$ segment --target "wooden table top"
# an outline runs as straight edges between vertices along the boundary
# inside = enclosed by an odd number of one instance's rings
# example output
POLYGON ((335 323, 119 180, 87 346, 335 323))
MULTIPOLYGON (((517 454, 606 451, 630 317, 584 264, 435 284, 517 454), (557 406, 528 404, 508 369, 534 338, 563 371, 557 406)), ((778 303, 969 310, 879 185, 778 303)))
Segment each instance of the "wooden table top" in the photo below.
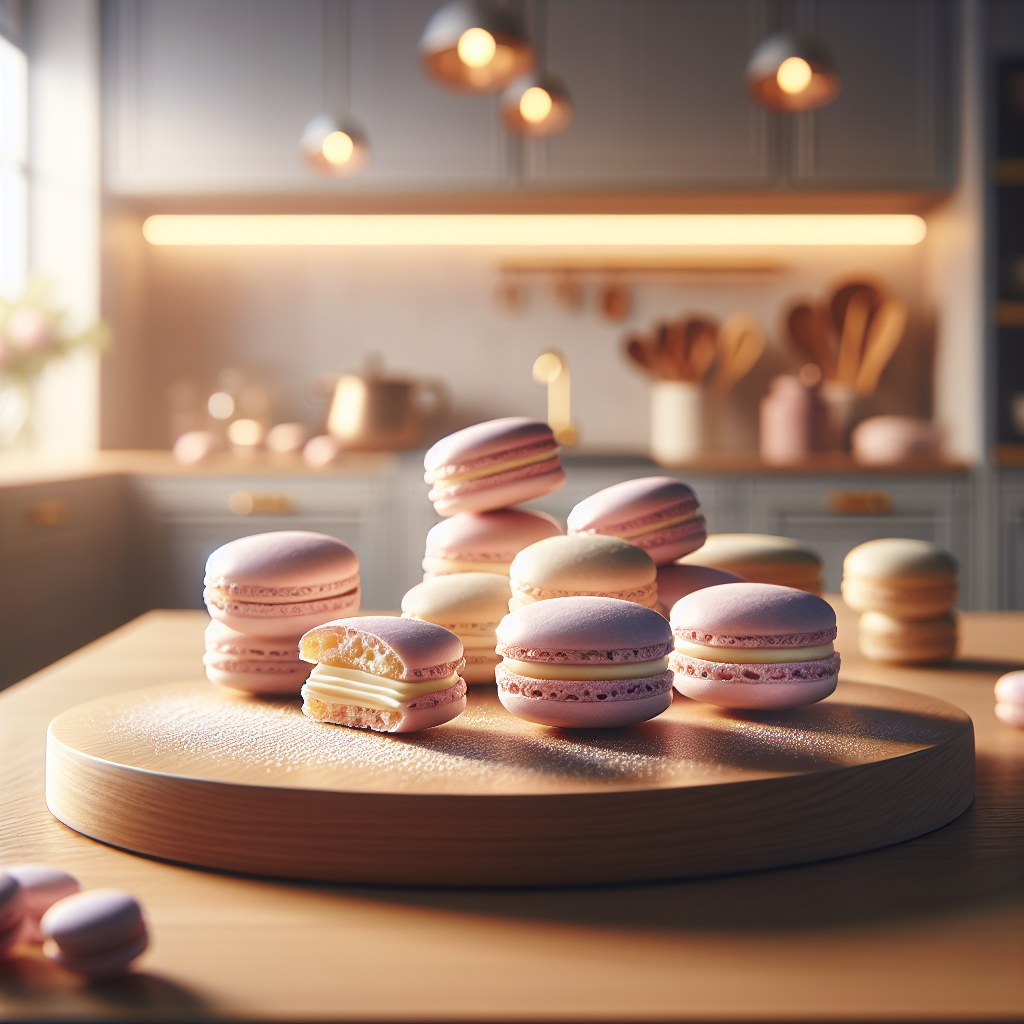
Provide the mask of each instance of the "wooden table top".
POLYGON ((204 613, 154 611, 0 694, 0 864, 45 860, 74 872, 86 887, 119 887, 140 897, 150 923, 152 943, 133 976, 88 986, 33 954, 0 963, 0 1017, 45 1019, 75 1017, 148 1019, 217 1016, 271 1019, 838 1019, 1020 1019, 1024 1009, 1024 735, 994 718, 992 685, 999 673, 1024 665, 1024 614, 967 612, 961 616, 962 658, 950 667, 903 669, 868 664, 855 651, 853 616, 839 605, 844 679, 898 686, 942 698, 966 710, 975 722, 978 758, 977 801, 962 817, 941 830, 892 848, 808 866, 684 882, 574 889, 465 891, 289 884, 195 870, 138 857, 88 840, 56 822, 44 805, 43 751, 47 724, 56 714, 82 701, 136 687, 200 676, 204 613))

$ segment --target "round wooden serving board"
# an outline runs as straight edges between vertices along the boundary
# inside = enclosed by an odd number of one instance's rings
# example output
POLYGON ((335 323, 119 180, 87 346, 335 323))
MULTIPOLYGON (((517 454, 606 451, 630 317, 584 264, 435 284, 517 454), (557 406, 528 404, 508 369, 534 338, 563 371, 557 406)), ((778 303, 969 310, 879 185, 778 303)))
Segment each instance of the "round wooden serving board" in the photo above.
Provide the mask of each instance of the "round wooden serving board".
POLYGON ((314 722, 302 716, 299 701, 259 699, 196 680, 129 692, 85 703, 58 716, 48 728, 46 798, 52 814, 80 833, 128 850, 199 866, 254 874, 326 881, 422 885, 533 886, 667 879, 794 864, 867 850, 908 839, 946 824, 965 810, 974 796, 974 736, 970 717, 943 701, 883 686, 846 683, 821 704, 789 712, 731 712, 678 697, 664 716, 630 729, 561 732, 519 721, 503 711, 492 688, 471 688, 469 709, 454 722, 416 735, 388 736, 314 722))

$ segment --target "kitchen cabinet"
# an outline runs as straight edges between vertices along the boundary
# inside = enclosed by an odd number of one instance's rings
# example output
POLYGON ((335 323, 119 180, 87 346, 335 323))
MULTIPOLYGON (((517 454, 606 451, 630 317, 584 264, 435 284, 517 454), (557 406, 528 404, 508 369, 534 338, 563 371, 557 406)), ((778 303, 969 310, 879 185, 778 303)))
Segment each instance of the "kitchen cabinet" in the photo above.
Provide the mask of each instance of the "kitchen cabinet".
POLYGON ((565 80, 574 99, 575 121, 566 133, 548 140, 518 140, 503 131, 496 97, 455 95, 428 81, 420 70, 416 42, 439 0, 146 0, 103 0, 104 174, 111 194, 377 193, 581 191, 835 189, 942 189, 952 185, 955 124, 952 0, 809 0, 790 11, 765 0, 550 0, 523 5, 544 66, 565 80), (745 63, 761 38, 784 25, 818 33, 833 53, 845 84, 839 99, 825 110, 793 117, 767 114, 749 102, 744 86, 745 63), (366 171, 350 179, 324 179, 303 167, 297 141, 308 118, 326 109, 347 116, 368 135, 372 156, 366 171))
POLYGON ((127 503, 127 480, 119 476, 6 486, 0 493, 0 689, 17 681, 126 622, 139 611, 128 564, 134 541, 127 503))
POLYGON ((995 531, 998 542, 998 607, 1010 610, 1024 609, 1024 470, 1004 470, 998 473, 996 512, 998 518, 995 531))

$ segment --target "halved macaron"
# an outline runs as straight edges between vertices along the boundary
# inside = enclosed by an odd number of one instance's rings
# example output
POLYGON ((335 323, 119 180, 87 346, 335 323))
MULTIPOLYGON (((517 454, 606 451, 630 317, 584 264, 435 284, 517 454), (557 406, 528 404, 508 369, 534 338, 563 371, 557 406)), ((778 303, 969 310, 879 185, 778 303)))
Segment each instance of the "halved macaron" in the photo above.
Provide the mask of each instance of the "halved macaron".
POLYGON ((204 596, 210 615, 233 630, 262 637, 285 638, 296 637, 325 621, 358 613, 360 597, 359 561, 354 551, 345 543, 327 535, 304 531, 282 531, 248 536, 230 542, 215 550, 207 560, 204 596))
POLYGON ((597 492, 576 505, 569 514, 567 524, 569 533, 593 533, 623 538, 646 551, 657 565, 668 565, 676 559, 701 547, 706 539, 705 517, 697 513, 699 503, 692 489, 682 482, 667 476, 653 476, 624 481, 597 492))
POLYGON ((217 620, 212 620, 205 633, 205 653, 203 659, 207 677, 210 681, 222 686, 250 693, 297 696, 303 682, 309 674, 309 665, 300 659, 298 652, 299 636, 288 638, 262 638, 236 631, 217 620))
POLYGON ((481 512, 503 508, 545 496, 565 483, 565 475, 560 465, 557 443, 550 428, 544 423, 524 417, 506 417, 477 424, 458 431, 440 440, 427 451, 424 459, 425 481, 433 486, 428 496, 438 514, 446 516, 467 512, 481 512))
POLYGON ((733 583, 701 589, 681 599, 673 607, 670 619, 676 647, 670 658, 675 688, 687 697, 725 707, 741 709, 783 709, 814 703, 830 695, 837 685, 840 659, 832 646, 837 634, 835 612, 825 601, 813 594, 787 587, 757 583, 733 583))
POLYGON ((542 725, 566 728, 605 728, 627 726, 651 719, 665 711, 672 703, 672 677, 667 658, 672 649, 672 633, 665 619, 650 608, 617 599, 585 596, 557 598, 522 607, 506 616, 497 628, 497 650, 503 659, 496 669, 499 700, 513 715, 542 725))
POLYGON ((300 639, 300 656, 315 665, 301 691, 304 714, 318 721, 391 733, 413 732, 443 724, 460 715, 466 706, 466 683, 460 674, 465 666, 462 643, 456 635, 436 624, 415 619, 378 616, 367 616, 335 620, 311 630, 300 639))

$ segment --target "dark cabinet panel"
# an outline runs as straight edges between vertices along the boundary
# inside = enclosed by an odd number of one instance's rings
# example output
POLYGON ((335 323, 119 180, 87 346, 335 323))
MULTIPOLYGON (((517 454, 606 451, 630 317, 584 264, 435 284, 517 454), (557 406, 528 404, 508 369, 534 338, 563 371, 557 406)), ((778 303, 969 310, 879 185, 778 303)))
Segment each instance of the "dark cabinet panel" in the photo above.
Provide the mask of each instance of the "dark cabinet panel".
POLYGON ((826 189, 933 189, 951 187, 955 170, 952 110, 956 88, 951 4, 941 0, 815 0, 804 27, 824 41, 844 82, 841 94, 829 107, 794 118, 791 181, 796 186, 826 189))

